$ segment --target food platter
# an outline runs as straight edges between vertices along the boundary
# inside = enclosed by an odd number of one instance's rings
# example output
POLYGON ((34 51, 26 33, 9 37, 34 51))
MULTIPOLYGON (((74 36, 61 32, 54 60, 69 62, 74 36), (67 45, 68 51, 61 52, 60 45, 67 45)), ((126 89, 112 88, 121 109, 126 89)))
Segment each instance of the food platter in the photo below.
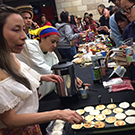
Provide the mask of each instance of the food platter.
POLYGON ((131 130, 135 129, 135 109, 133 106, 132 108, 133 101, 132 103, 126 102, 128 103, 122 102, 119 103, 112 103, 115 104, 111 106, 111 107, 115 106, 116 107, 108 110, 111 110, 111 114, 109 115, 102 114, 103 111, 109 108, 107 108, 107 107, 109 104, 100 104, 100 108, 102 105, 106 106, 105 107, 103 110, 97 110, 101 112, 100 113, 95 115, 94 120, 93 118, 91 119, 92 115, 91 117, 90 111, 92 111, 96 110, 96 108, 98 109, 99 105, 92 105, 94 106, 89 105, 91 108, 94 107, 94 109, 90 109, 92 110, 86 112, 85 110, 87 106, 80 108, 77 109, 84 109, 85 112, 82 114, 83 118, 84 117, 86 125, 85 127, 83 126, 79 129, 72 129, 70 123, 68 123, 68 127, 72 133, 72 134, 79 135, 92 134, 109 133, 123 131, 131 130), (95 123, 99 123, 97 122, 101 122, 101 123, 99 127, 100 128, 96 128, 95 123), (94 124, 91 125, 86 123, 90 122, 94 124), (127 107, 124 106, 127 104, 129 103, 129 106, 127 107), (123 105, 124 104, 123 108, 120 108, 121 104, 123 105), (121 113, 116 113, 117 111, 121 113), (100 118, 101 120, 98 119, 100 118), (86 120, 88 119, 89 121, 86 120))

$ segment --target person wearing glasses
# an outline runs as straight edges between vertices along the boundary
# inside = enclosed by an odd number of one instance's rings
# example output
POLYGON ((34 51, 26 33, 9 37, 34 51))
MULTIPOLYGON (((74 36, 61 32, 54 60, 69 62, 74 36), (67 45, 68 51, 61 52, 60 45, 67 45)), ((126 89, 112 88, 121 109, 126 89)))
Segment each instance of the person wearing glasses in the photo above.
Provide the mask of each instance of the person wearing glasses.
MULTIPOLYGON (((133 37, 133 41, 135 42, 135 0, 121 0, 121 6, 122 10, 121 12, 125 15, 126 15, 128 19, 131 23, 126 27, 123 33, 123 40, 124 40, 130 37, 133 37)), ((131 80, 135 80, 135 64, 134 62, 130 63, 132 62, 129 63, 129 61, 125 67, 126 69, 127 76, 130 77, 131 80)), ((128 47, 126 46, 128 45, 125 45, 121 46, 121 47, 123 51, 123 58, 124 56, 126 60, 126 55, 124 55, 125 53, 124 48, 128 47)))
MULTIPOLYGON (((106 18, 102 13, 105 7, 105 5, 101 4, 99 5, 98 5, 97 9, 99 13, 101 16, 99 20, 100 24, 100 26, 108 26, 106 27, 110 28, 109 23, 109 18, 106 18)), ((100 34, 108 34, 103 30, 101 30, 97 32, 100 34)))
POLYGON ((123 33, 123 39, 126 39, 130 37, 133 37, 133 41, 135 42, 135 0, 121 0, 122 13, 126 15, 128 19, 131 23, 126 27, 123 33))

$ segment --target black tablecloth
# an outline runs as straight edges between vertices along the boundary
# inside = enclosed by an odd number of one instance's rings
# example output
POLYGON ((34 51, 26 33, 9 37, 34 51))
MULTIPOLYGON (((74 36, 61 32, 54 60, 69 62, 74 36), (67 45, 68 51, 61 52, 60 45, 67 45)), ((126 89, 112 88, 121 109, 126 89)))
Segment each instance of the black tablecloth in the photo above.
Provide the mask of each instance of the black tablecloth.
MULTIPOLYGON (((83 80, 84 83, 89 83, 91 84, 90 89, 88 93, 88 98, 84 100, 81 99, 78 103, 74 103, 67 107, 61 105, 58 95, 54 92, 53 92, 46 96, 42 99, 40 101, 39 112, 48 111, 56 109, 63 109, 67 108, 74 109, 81 108, 90 105, 95 105, 100 103, 107 104, 111 102, 111 98, 112 98, 114 103, 125 101, 131 102, 135 101, 135 91, 128 90, 117 92, 109 93, 108 90, 103 88, 102 84, 97 83, 93 83, 92 77, 91 66, 84 67, 80 67, 80 65, 75 65, 76 73, 77 77, 78 77, 83 80), (99 95, 101 95, 101 101, 98 99, 99 95)), ((106 72, 106 77, 101 78, 104 80, 108 80, 108 76, 110 75, 113 70, 114 69, 107 69, 106 72)), ((45 124, 41 124, 41 129, 44 135, 45 135, 45 129, 47 125, 46 122, 45 124)), ((125 135, 127 134, 127 132, 117 132, 115 133, 108 133, 109 135, 116 134, 121 134, 121 133, 125 135)), ((128 131, 128 135, 129 134, 134 134, 133 131, 128 131)), ((85 133, 83 133, 80 135, 85 135, 85 133)), ((104 135, 106 135, 105 132, 104 135)))

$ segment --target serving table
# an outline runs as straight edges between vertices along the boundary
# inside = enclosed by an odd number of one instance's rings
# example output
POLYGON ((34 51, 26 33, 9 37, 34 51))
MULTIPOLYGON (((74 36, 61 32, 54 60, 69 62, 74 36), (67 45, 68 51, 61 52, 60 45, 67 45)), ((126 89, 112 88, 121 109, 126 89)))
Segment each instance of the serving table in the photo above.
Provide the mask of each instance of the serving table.
MULTIPOLYGON (((80 99, 80 101, 78 103, 74 103, 69 106, 62 106, 59 99, 58 95, 54 92, 51 93, 40 100, 39 112, 48 111, 56 109, 67 109, 67 108, 75 110, 79 108, 80 108, 92 105, 94 106, 100 104, 107 104, 111 103, 111 100, 112 98, 114 103, 119 103, 125 101, 129 102, 131 103, 135 101, 135 91, 127 90, 116 92, 108 92, 108 90, 103 87, 102 84, 98 83, 93 83, 92 77, 91 66, 81 67, 79 66, 81 65, 75 65, 75 68, 77 77, 78 77, 83 80, 84 83, 90 83, 91 85, 89 88, 88 94, 88 98, 84 100, 85 99, 80 99)), ((82 131, 78 132, 80 131, 75 132, 70 129, 69 131, 69 127, 68 125, 65 129, 65 135, 75 134, 78 135, 82 135, 97 134, 106 135, 106 134, 110 135, 119 134, 125 135, 129 134, 133 135, 135 132, 135 127, 134 125, 123 129, 116 128, 112 130, 113 129, 109 129, 107 130, 103 129, 91 132, 88 131, 90 130, 82 131)), ((102 79, 106 81, 108 80, 108 76, 112 73, 113 69, 112 68, 108 68, 106 71, 106 76, 102 78, 102 79)), ((45 129, 48 123, 40 124, 43 135, 45 135, 45 129)))

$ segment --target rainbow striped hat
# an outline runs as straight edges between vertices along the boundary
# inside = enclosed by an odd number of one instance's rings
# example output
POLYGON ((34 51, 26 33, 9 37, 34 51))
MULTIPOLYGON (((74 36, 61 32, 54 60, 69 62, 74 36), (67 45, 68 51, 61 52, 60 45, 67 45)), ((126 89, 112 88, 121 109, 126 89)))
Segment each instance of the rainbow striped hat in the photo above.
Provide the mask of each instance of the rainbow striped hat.
POLYGON ((46 37, 52 35, 58 35, 59 37, 59 33, 58 30, 54 27, 46 25, 42 27, 34 30, 30 30, 29 32, 31 32, 29 33, 35 36, 35 39, 40 39, 44 37, 46 37))

